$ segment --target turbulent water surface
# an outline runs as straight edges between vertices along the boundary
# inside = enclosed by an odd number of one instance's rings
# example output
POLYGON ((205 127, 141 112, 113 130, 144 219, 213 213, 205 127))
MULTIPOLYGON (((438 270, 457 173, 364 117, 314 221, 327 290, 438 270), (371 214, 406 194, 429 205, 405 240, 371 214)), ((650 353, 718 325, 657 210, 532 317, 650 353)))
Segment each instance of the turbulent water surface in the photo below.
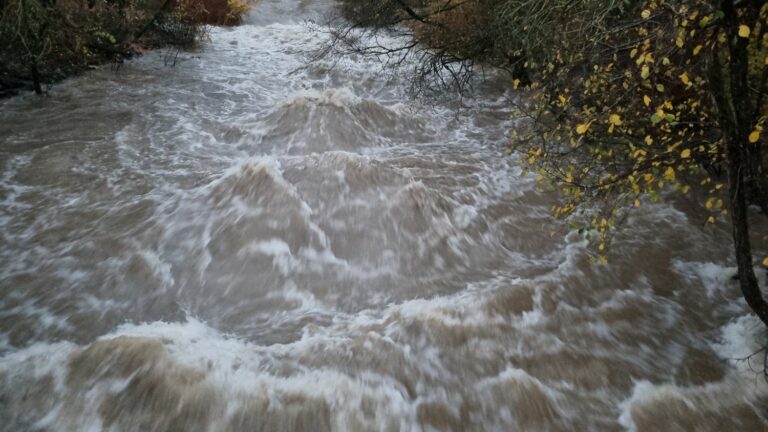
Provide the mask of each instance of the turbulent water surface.
POLYGON ((590 265, 587 244, 575 234, 564 236, 550 218, 551 199, 503 153, 507 130, 513 126, 505 93, 489 84, 458 113, 452 103, 423 103, 407 98, 407 83, 383 73, 372 59, 348 58, 305 66, 304 54, 322 39, 301 22, 324 11, 324 4, 303 0, 263 0, 243 27, 215 30, 201 52, 182 53, 175 69, 163 66, 163 52, 150 53, 115 72, 105 68, 56 86, 48 98, 23 95, 0 104, 0 429, 11 431, 450 431, 767 430, 765 384, 743 364, 723 360, 750 354, 757 321, 749 316, 729 273, 730 245, 727 226, 703 227, 705 217, 672 204, 645 205, 634 211, 614 245, 610 266, 590 265))

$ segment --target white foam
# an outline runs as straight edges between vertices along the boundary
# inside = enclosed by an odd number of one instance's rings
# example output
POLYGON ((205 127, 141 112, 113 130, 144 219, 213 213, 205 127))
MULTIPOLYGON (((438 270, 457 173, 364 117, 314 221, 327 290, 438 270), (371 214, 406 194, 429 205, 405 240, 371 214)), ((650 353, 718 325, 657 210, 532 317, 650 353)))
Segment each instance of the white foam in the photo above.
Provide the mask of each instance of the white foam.
MULTIPOLYGON (((458 419, 462 406, 483 408, 478 427, 505 430, 515 426, 514 406, 489 390, 498 385, 522 383, 545 394, 558 413, 568 418, 574 406, 586 407, 583 416, 615 415, 616 388, 585 391, 569 380, 548 379, 513 363, 545 354, 570 353, 596 359, 618 359, 656 379, 673 380, 673 373, 648 366, 654 363, 678 364, 680 337, 676 334, 654 346, 626 342, 627 328, 657 338, 686 312, 673 299, 656 296, 641 276, 630 287, 602 286, 584 265, 588 242, 573 233, 543 256, 502 248, 500 224, 523 221, 530 227, 548 226, 548 205, 524 197, 536 188, 533 175, 522 178, 514 158, 502 158, 503 135, 511 120, 485 127, 471 115, 457 116, 448 106, 407 101, 401 78, 381 79, 376 60, 344 57, 332 71, 330 60, 306 66, 300 51, 318 47, 322 39, 291 17, 282 22, 212 30, 212 43, 196 58, 172 70, 154 70, 161 54, 151 53, 132 65, 140 73, 123 78, 104 75, 94 88, 127 89, 142 103, 104 100, 110 110, 131 111, 131 123, 93 148, 117 149, 115 172, 108 175, 109 193, 138 192, 159 204, 149 222, 155 229, 132 238, 124 254, 141 257, 163 286, 174 286, 162 300, 195 302, 195 283, 185 283, 196 272, 208 300, 220 306, 239 301, 211 281, 213 271, 223 267, 222 286, 237 276, 227 266, 233 258, 246 269, 252 261, 269 274, 253 276, 242 286, 271 285, 255 299, 285 300, 296 306, 257 316, 280 344, 269 344, 244 330, 238 338, 192 317, 181 323, 154 322, 124 325, 98 339, 106 341, 122 336, 150 338, 168 350, 168 364, 188 366, 205 375, 201 386, 210 386, 232 415, 247 398, 264 397, 278 410, 286 393, 319 398, 331 405, 334 429, 383 429, 384 420, 394 422, 393 430, 419 430, 418 404, 437 402, 458 419), (331 247, 356 224, 369 230, 377 258, 366 261, 331 247), (533 306, 523 311, 489 313, 488 301, 518 283, 532 290, 533 306), (653 328, 635 329, 631 318, 611 326, 594 318, 632 303, 653 306, 653 328), (307 125, 287 115, 270 155, 262 155, 261 139, 286 108, 306 108, 316 128, 302 136, 307 125), (342 132, 365 138, 339 150, 337 142, 311 147, 332 129, 337 107, 353 125, 342 132), (224 228, 237 224, 269 228, 249 238, 216 237, 224 228), (316 178, 300 177, 303 171, 326 173, 335 188, 301 189, 316 178), (594 284, 595 297, 573 301, 568 282, 594 284), (428 226, 412 230, 393 219, 404 210, 428 226), (286 201, 287 213, 261 200, 271 193, 286 201), (213 242, 238 243, 229 256, 213 250, 213 242), (385 127, 364 123, 371 108, 385 127), (541 276, 520 279, 528 267, 541 269, 541 276), (490 214, 515 205, 514 211, 498 220, 490 214), (351 215, 329 221, 340 207, 351 215), (366 297, 353 306, 345 296, 366 297), (362 417, 363 408, 374 412, 373 419, 362 417)), ((113 283, 120 290, 123 257, 113 257, 92 274, 77 267, 76 254, 24 243, 55 221, 63 206, 95 205, 119 214, 122 202, 54 189, 59 205, 39 209, 17 198, 38 189, 19 184, 15 174, 34 161, 31 153, 12 158, 1 180, 5 197, 0 210, 27 213, 37 221, 12 234, 6 225, 12 216, 0 215, 3 237, 18 242, 2 251, 4 280, 34 266, 68 263, 55 274, 79 290, 62 289, 61 295, 77 294, 79 308, 131 319, 143 292, 126 301, 107 298, 113 283)), ((53 373, 58 407, 36 422, 38 426, 56 428, 64 400, 75 397, 64 381, 70 356, 87 348, 69 343, 34 343, 24 348, 12 347, 9 336, 0 334, 0 374, 19 387, 53 373)), ((81 335, 39 297, 2 312, 22 314, 52 334, 81 335)), ((728 276, 719 264, 675 261, 674 268, 691 279, 684 289, 695 289, 702 281, 709 297, 717 297, 728 276)), ((74 420, 79 430, 102 430, 97 407, 110 394, 127 390, 128 377, 99 381, 84 397, 90 409, 74 420)), ((746 317, 726 326, 715 350, 727 359, 745 355, 756 346, 747 331, 753 324, 746 317)), ((690 399, 680 388, 638 380, 618 422, 633 428, 629 407, 661 396, 690 399)), ((642 207, 643 217, 688 230, 686 215, 667 205, 642 207)), ((469 101, 474 114, 493 107, 493 114, 504 115, 504 98, 469 101)), ((87 241, 120 240, 103 231, 85 234, 87 241)), ((613 267, 603 266, 593 273, 610 278, 613 267)), ((93 162, 80 170, 81 175, 100 166, 93 162)), ((396 44, 400 39, 383 36, 379 42, 396 44)), ((664 243, 662 235, 640 239, 664 243)), ((287 3, 274 0, 270 5, 280 9, 287 3)), ((657 224, 644 224, 643 228, 657 231, 657 224)), ((23 293, 24 281, 13 292, 23 293)))
POLYGON ((172 273, 172 269, 170 264, 163 261, 157 253, 157 252, 149 250, 141 250, 140 255, 150 267, 155 275, 160 278, 163 288, 173 286, 175 282, 172 273))
MULTIPOLYGON (((722 328, 721 335, 719 341, 712 344, 713 349, 724 359, 730 360, 736 364, 743 363, 734 360, 746 358, 766 346, 767 341, 765 325, 754 315, 745 315, 729 323, 722 328)), ((757 355, 754 360, 757 362, 762 362, 762 355, 757 355)))
POLYGON ((289 275, 299 264, 293 255, 288 244, 280 239, 275 238, 264 241, 256 241, 250 243, 238 251, 238 255, 258 253, 272 257, 274 265, 285 275, 289 275))
POLYGON ((645 380, 640 380, 634 384, 632 395, 620 404, 621 413, 619 417, 619 422, 627 431, 634 432, 638 430, 632 416, 632 407, 638 404, 646 403, 661 399, 667 398, 680 399, 688 405, 695 409, 687 399, 681 395, 678 388, 673 385, 665 385, 657 386, 645 380))
POLYGON ((678 260, 673 260, 673 267, 687 278, 698 277, 705 289, 708 297, 712 298, 717 294, 722 292, 730 287, 733 287, 733 278, 736 273, 736 268, 728 267, 709 262, 704 263, 692 262, 685 262, 678 260))
POLYGON ((282 105, 290 107, 291 106, 305 107, 313 105, 328 105, 340 108, 347 108, 351 106, 359 104, 363 99, 354 94, 352 90, 348 88, 339 88, 337 89, 328 89, 320 91, 305 91, 297 93, 289 97, 282 105))

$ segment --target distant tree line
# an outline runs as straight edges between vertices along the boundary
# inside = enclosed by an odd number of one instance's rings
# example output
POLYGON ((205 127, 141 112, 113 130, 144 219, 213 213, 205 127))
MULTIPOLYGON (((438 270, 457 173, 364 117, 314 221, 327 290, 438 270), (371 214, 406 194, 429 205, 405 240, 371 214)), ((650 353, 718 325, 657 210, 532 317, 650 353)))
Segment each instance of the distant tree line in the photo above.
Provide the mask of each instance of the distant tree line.
POLYGON ((109 61, 121 61, 143 49, 164 46, 188 47, 194 44, 205 34, 205 24, 229 25, 238 23, 251 7, 242 0, 3 0, 0 4, 0 90, 29 87, 42 94, 46 85, 94 65, 109 61))

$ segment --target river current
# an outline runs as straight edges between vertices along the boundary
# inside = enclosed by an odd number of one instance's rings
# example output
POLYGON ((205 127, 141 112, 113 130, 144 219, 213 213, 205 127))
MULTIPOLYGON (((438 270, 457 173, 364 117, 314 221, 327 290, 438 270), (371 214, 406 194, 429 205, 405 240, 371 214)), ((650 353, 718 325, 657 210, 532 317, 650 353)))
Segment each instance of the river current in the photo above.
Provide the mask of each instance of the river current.
MULTIPOLYGON (((587 241, 550 219, 554 199, 518 168, 515 156, 504 157, 508 131, 515 126, 508 98, 518 97, 504 86, 480 83, 475 98, 458 102, 412 100, 406 79, 384 72, 374 59, 345 57, 306 64, 306 54, 323 40, 303 22, 327 11, 327 4, 304 0, 262 0, 242 27, 214 29, 199 52, 182 52, 175 68, 165 66, 162 51, 148 53, 113 72, 108 66, 54 86, 49 98, 25 94, 0 103, 0 430, 11 431, 744 431, 768 430, 768 392, 761 376, 761 355, 749 362, 732 361, 758 350, 759 321, 748 314, 733 277, 729 229, 725 224, 705 225, 706 216, 688 202, 645 204, 632 213, 613 244, 608 265, 590 264, 587 241)), ((758 235, 757 250, 768 243, 758 235)))

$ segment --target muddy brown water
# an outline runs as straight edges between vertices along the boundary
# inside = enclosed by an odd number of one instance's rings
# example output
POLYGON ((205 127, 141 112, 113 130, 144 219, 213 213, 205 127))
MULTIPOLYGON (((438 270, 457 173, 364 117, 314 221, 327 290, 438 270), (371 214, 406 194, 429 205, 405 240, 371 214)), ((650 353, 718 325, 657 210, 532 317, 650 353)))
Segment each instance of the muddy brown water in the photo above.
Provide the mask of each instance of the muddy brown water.
MULTIPOLYGON (((749 315, 733 281, 728 226, 704 226, 705 215, 685 203, 647 204, 634 211, 614 244, 609 267, 589 264, 587 243, 576 234, 550 236, 558 227, 550 218, 551 199, 503 153, 511 121, 507 99, 516 96, 497 85, 482 86, 457 116, 454 103, 409 100, 406 82, 382 71, 372 59, 348 58, 304 67, 304 54, 321 40, 302 23, 328 8, 320 2, 263 0, 245 26, 213 30, 202 51, 182 54, 175 69, 163 66, 163 52, 150 53, 114 71, 98 70, 53 87, 50 97, 22 96, 0 102, 0 430, 15 431, 680 431, 766 430, 766 386, 744 362, 726 361, 756 348, 759 323, 749 315)), ((765 237, 756 237, 756 248, 765 251, 765 237)))

